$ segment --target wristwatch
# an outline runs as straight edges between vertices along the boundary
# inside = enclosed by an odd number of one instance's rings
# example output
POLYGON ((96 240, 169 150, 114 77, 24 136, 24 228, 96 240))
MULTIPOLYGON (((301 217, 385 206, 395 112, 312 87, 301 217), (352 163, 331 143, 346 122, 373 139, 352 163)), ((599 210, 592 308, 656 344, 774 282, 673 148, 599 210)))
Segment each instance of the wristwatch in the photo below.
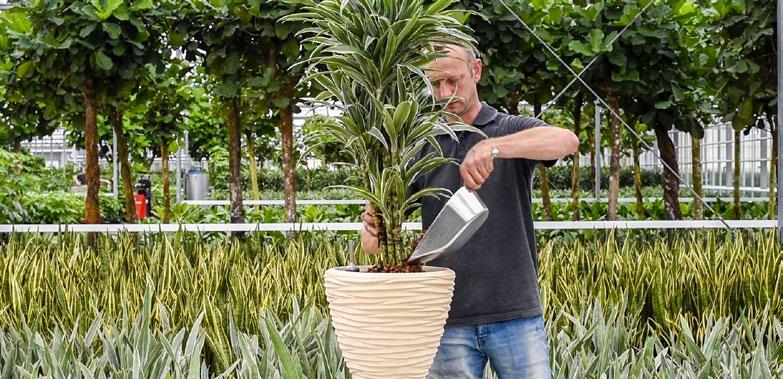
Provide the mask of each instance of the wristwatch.
POLYGON ((493 159, 497 158, 500 152, 498 148, 496 147, 492 147, 490 154, 493 159))

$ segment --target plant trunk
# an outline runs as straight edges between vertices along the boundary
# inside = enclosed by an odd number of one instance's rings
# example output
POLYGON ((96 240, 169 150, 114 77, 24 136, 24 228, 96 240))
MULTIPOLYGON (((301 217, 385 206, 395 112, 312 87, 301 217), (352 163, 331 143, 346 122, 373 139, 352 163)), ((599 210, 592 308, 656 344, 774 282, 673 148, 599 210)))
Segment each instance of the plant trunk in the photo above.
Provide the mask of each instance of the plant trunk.
POLYGON ((734 158, 733 171, 733 217, 738 220, 742 218, 740 199, 740 188, 741 182, 740 178, 741 164, 740 148, 741 136, 741 129, 734 128, 734 134, 733 154, 734 158))
MULTIPOLYGON (((553 219, 552 208, 550 196, 548 173, 547 168, 543 164, 538 165, 539 178, 540 176, 542 206, 544 210, 544 216, 546 220, 552 221, 553 219)), ((534 112, 536 116, 540 115, 542 106, 537 102, 534 106, 534 112)))
MULTIPOLYGON (((576 221, 580 220, 581 216, 579 199, 581 190, 580 183, 580 151, 578 148, 572 157, 572 176, 571 180, 572 194, 572 219, 576 221)), ((578 137, 581 130, 581 121, 583 101, 582 92, 579 90, 573 111, 574 127, 574 132, 578 137)))
POLYGON ((169 161, 169 151, 167 142, 163 142, 160 146, 161 157, 162 161, 162 174, 163 196, 163 207, 164 209, 162 223, 168 223, 171 217, 170 200, 170 184, 169 161))
POLYGON ((580 177, 580 156, 579 151, 573 155, 572 164, 571 182, 572 190, 572 220, 577 221, 581 219, 580 204, 580 196, 581 190, 579 181, 580 177))
POLYGON ((279 126, 282 139, 283 150, 282 159, 284 178, 285 219, 286 222, 292 223, 296 221, 296 185, 294 171, 293 142, 293 114, 290 106, 279 109, 279 126))
POLYGON ((114 133, 117 137, 117 148, 118 158, 120 165, 120 173, 123 184, 123 193, 125 213, 125 222, 132 223, 137 223, 137 217, 135 207, 135 202, 133 196, 133 183, 132 174, 129 162, 127 140, 124 134, 123 116, 121 110, 114 108, 111 112, 110 118, 114 133))
POLYGON ((541 181, 541 189, 542 207, 543 205, 545 219, 549 221, 553 220, 551 200, 549 194, 549 181, 547 168, 543 164, 539 164, 538 167, 539 174, 541 181))
POLYGON ((293 146, 293 112, 295 88, 299 81, 299 77, 283 74, 278 71, 277 50, 275 46, 271 46, 267 52, 266 64, 268 68, 276 71, 276 75, 282 75, 277 79, 283 82, 280 90, 276 96, 289 100, 289 103, 284 107, 278 109, 278 126, 281 135, 282 149, 283 182, 285 210, 285 221, 292 223, 296 222, 296 195, 295 166, 293 146))
POLYGON ((94 89, 94 83, 92 79, 87 79, 83 91, 85 119, 85 138, 86 164, 87 193, 85 203, 85 222, 89 224, 101 223, 101 218, 99 200, 100 171, 98 164, 98 149, 97 110, 97 101, 94 89))
MULTIPOLYGON (((240 98, 228 99, 228 133, 229 155, 229 181, 230 211, 230 223, 245 223, 245 218, 243 203, 243 198, 241 180, 241 134, 240 111, 240 98)), ((233 232, 231 236, 242 238, 245 234, 241 232, 233 232)))
POLYGON ((248 157, 250 165, 250 171, 251 187, 253 199, 257 201, 260 200, 260 193, 257 175, 257 164, 255 156, 254 145, 253 139, 251 133, 246 133, 246 137, 248 153, 248 157))
MULTIPOLYGON (((701 150, 700 139, 691 135, 692 145, 692 177, 693 189, 698 197, 703 198, 704 196, 702 183, 701 160, 701 150)), ((692 206, 694 219, 699 220, 703 219, 703 210, 704 206, 701 200, 694 198, 692 206)))
POLYGON ((644 205, 644 201, 642 191, 642 183, 640 161, 640 153, 639 142, 635 136, 631 136, 631 140, 633 155, 633 171, 635 195, 635 208, 638 220, 642 220, 646 219, 646 215, 644 205))
POLYGON ((679 204, 678 192, 680 183, 677 175, 678 167, 675 148, 672 141, 668 134, 668 128, 656 122, 654 128, 655 133, 659 148, 659 153, 663 162, 671 168, 671 171, 664 166, 663 177, 663 195, 667 219, 672 220, 681 220, 682 216, 679 204))
POLYGON ((776 207, 777 199, 776 195, 777 189, 777 157, 778 153, 777 132, 775 123, 771 123, 772 147, 771 152, 769 176, 769 182, 768 186, 769 190, 768 195, 769 195, 768 210, 769 218, 777 219, 777 205, 776 207))
POLYGON ((13 151, 16 153, 21 153, 22 148, 21 147, 21 140, 17 139, 14 139, 13 144, 13 151))
POLYGON ((608 188, 608 209, 607 220, 613 221, 618 219, 619 178, 620 166, 621 142, 621 124, 619 119, 614 114, 620 115, 619 102, 615 95, 609 95, 608 102, 614 112, 610 117, 612 145, 611 143, 610 170, 608 188))

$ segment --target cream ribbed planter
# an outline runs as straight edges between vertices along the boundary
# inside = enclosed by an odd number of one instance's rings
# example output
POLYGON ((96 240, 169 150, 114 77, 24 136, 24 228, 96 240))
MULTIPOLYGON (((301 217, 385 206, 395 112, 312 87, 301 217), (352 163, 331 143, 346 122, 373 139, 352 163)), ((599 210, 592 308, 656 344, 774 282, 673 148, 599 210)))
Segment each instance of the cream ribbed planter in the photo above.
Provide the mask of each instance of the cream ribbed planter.
POLYGON ((341 350, 354 379, 399 378, 425 378, 437 351, 447 317, 453 292, 455 274, 451 269, 425 266, 423 273, 384 273, 350 272, 334 268, 325 272, 325 288, 331 316, 341 350))

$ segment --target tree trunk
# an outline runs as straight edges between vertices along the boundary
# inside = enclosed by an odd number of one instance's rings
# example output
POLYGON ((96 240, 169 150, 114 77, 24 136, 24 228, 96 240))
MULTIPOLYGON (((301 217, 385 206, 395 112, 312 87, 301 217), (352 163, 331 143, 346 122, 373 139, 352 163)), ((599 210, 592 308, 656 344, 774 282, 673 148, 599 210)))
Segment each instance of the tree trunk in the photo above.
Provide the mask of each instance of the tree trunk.
MULTIPOLYGON (((227 109, 229 156, 229 181, 230 211, 230 223, 245 223, 245 217, 243 203, 243 198, 241 180, 241 135, 240 112, 240 100, 239 97, 227 100, 228 109, 227 109)), ((241 238, 245 234, 241 232, 233 232, 232 236, 241 238)))
POLYGON ((86 164, 87 193, 85 203, 85 222, 89 224, 100 223, 101 219, 99 200, 100 171, 98 164, 98 153, 97 106, 97 101, 94 89, 94 83, 92 79, 87 79, 83 91, 85 119, 85 138, 86 164))
POLYGON ((679 180, 676 174, 678 173, 678 165, 674 145, 668 134, 668 128, 656 122, 654 128, 655 133, 659 148, 659 153, 663 162, 671 168, 671 171, 664 166, 663 177, 663 195, 667 219, 672 220, 678 220, 682 219, 678 196, 679 184, 679 180))
POLYGON ((251 133, 246 133, 246 137, 248 153, 248 157, 250 165, 250 171, 251 187, 253 199, 257 201, 260 200, 260 193, 257 175, 257 164, 255 156, 254 145, 253 138, 251 133))
MULTIPOLYGON (((618 219, 619 178, 620 166, 621 144, 621 121, 613 114, 610 115, 611 133, 612 142, 611 146, 610 165, 610 170, 608 188, 608 209, 607 220, 613 221, 618 219)), ((613 94, 608 97, 608 102, 615 114, 619 115, 620 110, 618 100, 613 94)))
POLYGON ((111 111, 110 120, 113 130, 117 137, 117 148, 118 158, 120 165, 120 173, 123 184, 123 194, 125 210, 125 222, 132 223, 137 223, 137 218, 135 208, 135 202, 133 196, 133 182, 131 169, 129 164, 127 140, 124 134, 123 116, 121 110, 115 108, 111 111))
MULTIPOLYGON (((572 157, 572 176, 571 180, 572 194, 572 219, 576 221, 580 220, 581 216, 580 201, 579 201, 581 190, 580 183, 580 151, 578 148, 572 157)), ((574 132, 578 137, 581 130, 581 121, 583 101, 582 92, 579 91, 576 98, 573 111, 574 127, 574 132)))
POLYGON ((539 174, 541 181, 541 192, 542 204, 544 211, 544 215, 546 220, 552 221, 553 217, 551 201, 549 193, 549 181, 547 168, 543 164, 539 164, 538 167, 539 174))
POLYGON ((295 164, 293 154, 293 114, 290 106, 279 109, 279 125, 283 146, 282 159, 284 178, 285 219, 285 221, 291 223, 296 222, 296 186, 294 170, 295 170, 295 164))
MULTIPOLYGON (((692 177, 693 189, 697 196, 703 198, 704 196, 702 182, 701 159, 701 150, 700 139, 695 137, 691 133, 692 147, 692 177)), ((703 219, 703 210, 704 206, 701 200, 694 198, 692 206, 694 219, 699 220, 703 219)))
MULTIPOLYGON (((295 88, 299 80, 298 76, 291 76, 287 74, 281 78, 277 78, 284 83, 276 95, 289 101, 286 106, 278 109, 278 126, 281 135, 282 149, 282 159, 285 211, 285 221, 291 223, 296 222, 296 198, 295 163, 293 153, 293 112, 295 88)), ((268 69, 275 70, 276 76, 281 74, 278 69, 277 54, 277 50, 273 44, 267 51, 266 65, 268 69)))
MULTIPOLYGON (((551 221, 553 220, 552 205, 551 205, 549 181, 547 168, 543 164, 539 164, 538 169, 540 180, 540 184, 542 204, 545 219, 551 221)), ((537 116, 541 114, 541 110, 542 106, 540 103, 534 103, 534 114, 537 116)))
POLYGON ((13 151, 16 153, 21 153, 22 148, 21 145, 21 140, 19 139, 14 139, 13 144, 13 151))
POLYGON ((741 182, 740 178, 741 164, 740 146, 741 138, 741 129, 734 128, 734 137, 733 154, 734 158, 733 177, 733 217, 738 220, 742 218, 740 199, 740 188, 741 182))
POLYGON ((771 122, 772 148, 770 161, 769 180, 769 195, 768 210, 769 218, 776 219, 777 217, 777 208, 776 204, 777 200, 776 196, 777 186, 777 161, 778 149, 776 125, 771 122))
MULTIPOLYGON (((642 220, 646 219, 646 215, 644 205, 644 201, 642 191, 642 185, 640 161, 640 151, 638 139, 632 135, 631 140, 633 155, 633 171, 635 195, 635 208, 638 220, 642 220)), ((635 123, 633 124, 635 128, 635 123)))
POLYGON ((169 161, 169 152, 168 143, 164 141, 160 145, 160 150, 162 162, 162 174, 163 196, 163 207, 164 209, 162 223, 168 223, 171 217, 170 198, 170 184, 169 161))

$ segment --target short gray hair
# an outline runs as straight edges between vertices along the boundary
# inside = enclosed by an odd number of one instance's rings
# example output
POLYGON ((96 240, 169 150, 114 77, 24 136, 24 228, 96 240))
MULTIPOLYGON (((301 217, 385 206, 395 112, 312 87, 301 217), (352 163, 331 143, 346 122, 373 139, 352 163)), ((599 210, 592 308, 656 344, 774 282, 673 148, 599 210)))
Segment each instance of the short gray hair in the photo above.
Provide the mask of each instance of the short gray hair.
POLYGON ((454 43, 448 42, 440 42, 433 45, 434 51, 440 52, 451 51, 455 51, 455 48, 459 48, 465 52, 465 57, 466 63, 470 64, 474 62, 478 57, 478 53, 472 46, 468 47, 455 41, 454 43))

